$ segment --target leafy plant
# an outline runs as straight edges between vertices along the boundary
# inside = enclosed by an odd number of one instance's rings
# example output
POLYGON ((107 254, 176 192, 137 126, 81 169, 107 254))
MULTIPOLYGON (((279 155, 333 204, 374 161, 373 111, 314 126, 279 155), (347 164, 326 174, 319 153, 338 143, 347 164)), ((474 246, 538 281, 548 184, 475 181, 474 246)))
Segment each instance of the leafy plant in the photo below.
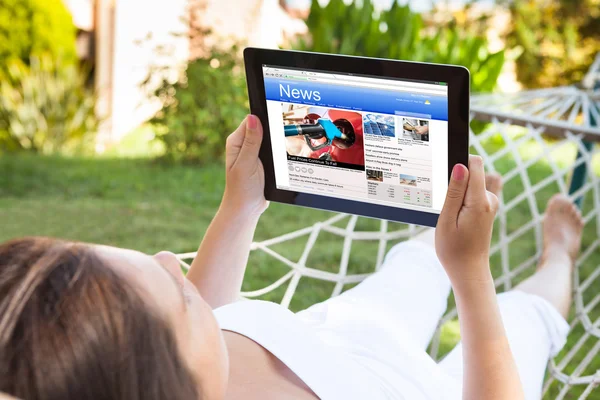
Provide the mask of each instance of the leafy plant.
POLYGON ((248 110, 245 82, 240 66, 237 47, 225 51, 215 48, 208 49, 189 63, 181 78, 175 83, 164 77, 161 83, 153 92, 153 96, 161 101, 163 107, 150 122, 155 126, 158 140, 164 144, 165 150, 164 158, 170 161, 204 163, 220 159, 224 156, 224 148, 227 134, 236 129, 248 110))
POLYGON ((70 14, 61 0, 0 0, 0 79, 6 79, 7 66, 16 59, 28 64, 31 56, 40 56, 44 54, 49 54, 55 58, 62 58, 63 65, 76 63, 76 31, 70 14))
POLYGON ((0 81, 0 149, 11 151, 24 150, 42 153, 70 153, 80 150, 92 133, 96 132, 99 122, 95 114, 95 95, 85 87, 85 75, 74 65, 64 66, 49 56, 31 58, 30 67, 17 60, 10 62, 7 69, 8 79, 0 81))
POLYGON ((471 71, 472 84, 471 89, 476 92, 484 92, 493 90, 504 63, 504 52, 489 52, 486 38, 466 32, 455 24, 441 27, 433 25, 428 27, 421 15, 412 12, 409 7, 400 5, 395 1, 389 10, 377 12, 371 0, 353 1, 349 4, 341 0, 330 0, 326 6, 321 6, 318 0, 313 0, 309 16, 306 21, 310 35, 299 40, 296 47, 302 50, 330 53, 336 53, 384 58, 464 65, 471 71))

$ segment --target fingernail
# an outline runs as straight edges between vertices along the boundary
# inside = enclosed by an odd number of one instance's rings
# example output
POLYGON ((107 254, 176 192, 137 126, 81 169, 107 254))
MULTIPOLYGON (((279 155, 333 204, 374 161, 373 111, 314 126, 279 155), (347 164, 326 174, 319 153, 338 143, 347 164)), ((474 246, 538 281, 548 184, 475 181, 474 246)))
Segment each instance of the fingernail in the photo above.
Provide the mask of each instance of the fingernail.
POLYGON ((250 129, 256 129, 258 125, 257 117, 251 114, 247 116, 247 128, 250 129))
POLYGON ((456 164, 453 168, 452 174, 452 178, 457 181, 462 181, 465 177, 466 168, 461 164, 456 164))

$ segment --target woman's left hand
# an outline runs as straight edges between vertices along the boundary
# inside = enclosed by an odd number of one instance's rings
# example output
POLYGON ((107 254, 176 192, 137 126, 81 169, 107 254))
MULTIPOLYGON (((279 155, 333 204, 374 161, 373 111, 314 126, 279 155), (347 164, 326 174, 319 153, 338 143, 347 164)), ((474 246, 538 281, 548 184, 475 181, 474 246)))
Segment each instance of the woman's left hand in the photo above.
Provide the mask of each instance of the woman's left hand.
POLYGON ((221 206, 226 208, 228 212, 240 213, 246 216, 260 216, 269 205, 264 196, 264 170, 261 162, 258 157, 263 135, 262 125, 258 117, 249 114, 236 130, 227 138, 226 147, 226 187, 221 206))

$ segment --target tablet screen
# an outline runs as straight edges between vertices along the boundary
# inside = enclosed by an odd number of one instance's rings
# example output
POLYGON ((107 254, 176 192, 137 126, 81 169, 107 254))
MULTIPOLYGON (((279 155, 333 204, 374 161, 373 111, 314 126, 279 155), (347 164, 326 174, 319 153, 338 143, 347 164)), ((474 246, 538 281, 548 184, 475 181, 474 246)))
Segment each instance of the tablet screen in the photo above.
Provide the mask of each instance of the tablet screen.
POLYGON ((439 214, 444 202, 448 184, 448 85, 444 82, 404 80, 371 76, 263 65, 263 71, 276 185, 280 189, 404 208, 439 214))

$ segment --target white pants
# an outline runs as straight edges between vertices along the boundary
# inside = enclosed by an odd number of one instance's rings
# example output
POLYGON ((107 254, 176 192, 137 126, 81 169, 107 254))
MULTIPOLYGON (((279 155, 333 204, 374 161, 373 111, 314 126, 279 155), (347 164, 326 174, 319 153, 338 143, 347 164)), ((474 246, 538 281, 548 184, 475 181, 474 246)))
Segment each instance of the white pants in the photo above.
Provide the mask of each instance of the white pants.
MULTIPOLYGON (((424 385, 434 380, 439 368, 440 381, 449 377, 455 383, 437 388, 453 386, 447 390, 454 392, 462 386, 462 349, 460 343, 439 363, 432 368, 425 351, 447 306, 447 299, 451 289, 449 280, 437 258, 433 247, 421 242, 409 241, 398 244, 389 252, 381 269, 357 286, 336 297, 315 305, 297 314, 303 321, 311 326, 323 340, 353 355, 371 369, 378 369, 370 362, 376 359, 377 365, 401 372, 403 378, 424 385), (426 373, 431 376, 418 376, 426 373)), ((515 359, 527 399, 540 399, 544 376, 548 361, 564 346, 569 328, 567 322, 549 302, 537 296, 518 291, 512 291, 498 295, 499 306, 512 351, 515 359)), ((394 393, 394 376, 382 374, 382 378, 394 393)), ((447 398, 457 398, 460 394, 455 393, 447 398)), ((440 393, 438 398, 446 398, 440 393)))

